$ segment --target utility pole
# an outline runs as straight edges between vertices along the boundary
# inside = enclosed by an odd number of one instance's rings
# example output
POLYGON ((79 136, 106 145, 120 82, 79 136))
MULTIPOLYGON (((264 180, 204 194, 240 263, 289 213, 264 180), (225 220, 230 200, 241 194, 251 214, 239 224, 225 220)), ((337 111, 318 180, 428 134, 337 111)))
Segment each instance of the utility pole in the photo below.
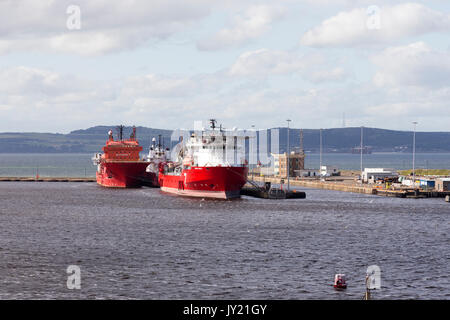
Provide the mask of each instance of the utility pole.
MULTIPOLYGON (((252 147, 251 150, 252 155, 249 156, 249 159, 251 163, 255 154, 255 146, 257 142, 256 137, 256 133, 255 135, 255 140, 253 144, 250 140, 250 142, 252 147)), ((254 181, 254 164, 252 164, 250 163, 252 175, 252 181, 254 181)), ((252 130, 255 131, 255 125, 251 125, 252 130)), ((257 159, 256 160, 257 162, 257 159)))
POLYGON ((361 133, 360 150, 360 164, 361 176, 360 174, 361 184, 363 181, 363 126, 361 126, 361 133))
POLYGON ((291 120, 289 119, 286 120, 288 125, 287 128, 287 140, 288 144, 287 157, 287 175, 288 185, 287 189, 289 192, 290 188, 290 151, 290 128, 289 124, 291 120))
POLYGON ((304 154, 304 150, 303 137, 303 129, 300 129, 300 153, 304 154))
POLYGON ((414 127, 413 140, 413 185, 415 189, 415 153, 416 135, 416 126, 418 122, 413 122, 414 127))
POLYGON ((319 165, 319 177, 321 177, 322 160, 322 127, 320 130, 320 148, 319 165))

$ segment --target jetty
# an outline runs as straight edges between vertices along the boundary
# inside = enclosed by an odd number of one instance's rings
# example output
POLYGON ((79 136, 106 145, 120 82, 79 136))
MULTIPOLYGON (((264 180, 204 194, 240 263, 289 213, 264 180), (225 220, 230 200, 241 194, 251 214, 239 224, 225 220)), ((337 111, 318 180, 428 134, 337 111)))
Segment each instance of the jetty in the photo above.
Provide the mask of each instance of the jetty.
POLYGON ((0 177, 0 182, 16 181, 27 182, 96 182, 96 178, 94 177, 0 177))
MULTIPOLYGON (((401 198, 413 198, 417 199, 424 198, 444 198, 446 202, 450 202, 450 191, 440 191, 417 189, 412 188, 395 190, 396 189, 385 189, 375 185, 359 184, 349 182, 336 179, 327 180, 299 179, 290 179, 290 185, 294 187, 302 187, 314 189, 322 189, 364 194, 401 198)), ((267 199, 302 199, 306 198, 306 192, 294 189, 286 190, 283 183, 283 179, 272 177, 263 177, 255 176, 248 180, 248 183, 241 189, 241 195, 267 199), (263 186, 259 186, 258 183, 263 183, 263 186), (280 185, 280 187, 274 187, 274 185, 280 185)), ((0 182, 96 182, 96 177, 0 177, 0 182)))
MULTIPOLYGON (((390 197, 405 198, 434 198, 438 197, 443 198, 450 195, 450 191, 434 191, 410 188, 397 190, 393 189, 384 189, 377 185, 359 184, 350 181, 335 179, 329 180, 331 181, 315 179, 294 179, 290 178, 290 185, 315 189, 322 189, 339 191, 374 195, 390 197)), ((264 183, 269 182, 273 184, 282 184, 283 179, 274 177, 260 177, 256 176, 252 178, 254 182, 262 182, 264 183)))

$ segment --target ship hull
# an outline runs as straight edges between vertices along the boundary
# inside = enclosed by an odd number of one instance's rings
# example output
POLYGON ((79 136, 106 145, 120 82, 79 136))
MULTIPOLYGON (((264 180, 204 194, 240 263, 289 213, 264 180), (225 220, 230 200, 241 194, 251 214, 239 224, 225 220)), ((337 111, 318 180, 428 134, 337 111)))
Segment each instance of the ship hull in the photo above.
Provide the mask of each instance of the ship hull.
POLYGON ((99 164, 100 168, 96 174, 97 182, 100 186, 115 188, 134 188, 144 186, 153 186, 157 185, 156 175, 150 172, 146 172, 146 169, 149 163, 140 161, 131 161, 127 162, 103 162, 99 164))
POLYGON ((191 169, 183 170, 180 175, 160 174, 159 179, 160 188, 164 192, 170 193, 182 196, 221 199, 239 198, 241 189, 247 181, 248 167, 191 167, 191 169))

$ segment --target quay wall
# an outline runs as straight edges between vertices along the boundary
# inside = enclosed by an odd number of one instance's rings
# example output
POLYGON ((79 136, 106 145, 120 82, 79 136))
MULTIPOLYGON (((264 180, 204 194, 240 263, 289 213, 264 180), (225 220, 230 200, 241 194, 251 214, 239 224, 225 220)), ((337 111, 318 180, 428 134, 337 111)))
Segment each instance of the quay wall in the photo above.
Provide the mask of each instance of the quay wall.
MULTIPOLYGON (((358 193, 369 194, 377 194, 377 189, 369 186, 358 186, 346 184, 341 183, 333 181, 320 181, 302 180, 290 179, 290 186, 298 186, 317 189, 323 189, 339 191, 358 193)), ((281 179, 273 177, 254 177, 253 180, 257 182, 269 182, 277 184, 281 184, 281 179)), ((284 178, 284 185, 287 185, 287 180, 284 178)))

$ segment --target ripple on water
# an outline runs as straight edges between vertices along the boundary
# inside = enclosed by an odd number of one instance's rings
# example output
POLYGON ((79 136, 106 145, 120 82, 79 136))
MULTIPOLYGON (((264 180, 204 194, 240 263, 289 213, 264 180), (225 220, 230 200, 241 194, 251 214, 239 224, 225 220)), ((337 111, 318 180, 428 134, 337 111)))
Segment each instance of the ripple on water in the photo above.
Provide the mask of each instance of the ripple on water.
POLYGON ((374 295, 380 299, 448 299, 450 290, 449 247, 449 206, 440 199, 395 199, 322 190, 306 190, 308 199, 283 201, 257 199, 246 197, 231 201, 224 201, 182 198, 164 195, 157 189, 110 190, 88 183, 26 183, 12 182, 0 184, 0 224, 2 228, 0 239, 0 299, 293 299, 361 299, 364 289, 364 276, 368 265, 376 264, 381 267, 383 289, 374 295), (79 264, 82 274, 82 289, 78 291, 66 290, 66 267, 71 264, 79 264), (345 273, 348 278, 348 290, 336 292, 332 287, 334 273, 345 273))

